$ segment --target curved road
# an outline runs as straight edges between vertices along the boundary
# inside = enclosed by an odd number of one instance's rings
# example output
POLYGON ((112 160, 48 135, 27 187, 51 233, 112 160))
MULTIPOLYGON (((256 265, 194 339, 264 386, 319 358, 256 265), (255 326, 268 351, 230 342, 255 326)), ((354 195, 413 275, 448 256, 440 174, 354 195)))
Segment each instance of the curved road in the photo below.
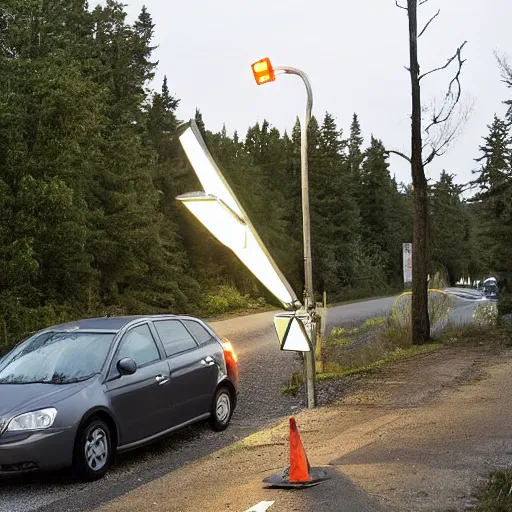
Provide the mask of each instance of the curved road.
MULTIPOLYGON (((273 326, 273 311, 249 316, 211 323, 218 334, 227 337, 232 341, 239 356, 241 387, 238 407, 233 418, 232 427, 220 434, 214 433, 204 424, 193 425, 182 432, 146 448, 121 456, 112 470, 104 479, 91 483, 74 483, 67 474, 35 475, 22 478, 0 480, 0 512, 72 512, 87 511, 199 458, 210 454, 296 411, 300 406, 300 398, 283 397, 280 392, 284 379, 299 367, 300 360, 296 354, 280 351, 273 326)), ((392 297, 340 306, 328 310, 328 328, 346 323, 353 323, 389 312, 396 298, 392 297)), ((474 303, 459 301, 452 313, 452 318, 457 321, 471 320, 474 303)))

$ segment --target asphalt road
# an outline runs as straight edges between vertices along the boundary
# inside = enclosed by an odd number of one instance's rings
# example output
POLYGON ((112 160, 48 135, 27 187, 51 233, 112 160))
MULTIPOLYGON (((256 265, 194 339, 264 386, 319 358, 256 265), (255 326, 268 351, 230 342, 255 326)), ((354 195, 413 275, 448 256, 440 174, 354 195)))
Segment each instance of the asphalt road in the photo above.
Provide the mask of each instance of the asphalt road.
POLYGON ((450 314, 450 318, 451 322, 458 325, 463 324, 471 323, 473 320, 473 315, 476 305, 480 302, 475 302, 461 299, 457 298, 452 298, 452 309, 450 314))
POLYGON ((360 302, 329 308, 327 318, 327 331, 337 326, 347 324, 354 324, 359 323, 369 318, 377 316, 384 316, 390 312, 398 296, 389 297, 360 302))
MULTIPOLYGON (((199 458, 210 454, 258 430, 295 411, 300 407, 298 398, 283 397, 280 392, 284 379, 299 367, 299 358, 294 354, 280 351, 272 324, 273 312, 259 314, 217 322, 211 324, 219 335, 228 337, 232 341, 239 356, 241 387, 238 407, 233 418, 232 426, 224 433, 213 433, 206 424, 198 424, 153 445, 119 457, 115 466, 104 479, 91 483, 76 483, 70 480, 68 474, 34 475, 16 479, 0 480, 0 512, 74 512, 87 511, 199 458)), ((390 310, 396 298, 391 297, 341 306, 329 309, 328 316, 328 328, 336 325, 359 322, 370 317, 384 314, 390 310)), ((472 318, 474 303, 460 302, 451 314, 460 321, 472 318)))

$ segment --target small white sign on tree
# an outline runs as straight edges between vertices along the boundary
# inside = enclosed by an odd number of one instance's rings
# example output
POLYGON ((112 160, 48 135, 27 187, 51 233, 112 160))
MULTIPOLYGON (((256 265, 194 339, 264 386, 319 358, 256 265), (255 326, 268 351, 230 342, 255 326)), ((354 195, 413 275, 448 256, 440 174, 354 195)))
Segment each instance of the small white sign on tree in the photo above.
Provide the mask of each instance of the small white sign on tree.
POLYGON ((403 243, 403 267, 404 283, 412 283, 412 243, 403 243))

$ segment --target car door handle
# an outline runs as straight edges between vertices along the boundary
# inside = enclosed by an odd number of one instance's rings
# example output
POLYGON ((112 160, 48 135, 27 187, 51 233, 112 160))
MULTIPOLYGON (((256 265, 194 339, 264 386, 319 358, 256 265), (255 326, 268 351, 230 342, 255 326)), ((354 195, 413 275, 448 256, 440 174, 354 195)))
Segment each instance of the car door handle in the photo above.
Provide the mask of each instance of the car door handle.
POLYGON ((159 385, 163 385, 167 383, 170 379, 167 377, 163 375, 157 375, 155 379, 156 381, 159 385))
POLYGON ((214 365, 215 364, 215 360, 210 356, 209 356, 202 360, 201 359, 201 364, 206 367, 209 367, 214 365))

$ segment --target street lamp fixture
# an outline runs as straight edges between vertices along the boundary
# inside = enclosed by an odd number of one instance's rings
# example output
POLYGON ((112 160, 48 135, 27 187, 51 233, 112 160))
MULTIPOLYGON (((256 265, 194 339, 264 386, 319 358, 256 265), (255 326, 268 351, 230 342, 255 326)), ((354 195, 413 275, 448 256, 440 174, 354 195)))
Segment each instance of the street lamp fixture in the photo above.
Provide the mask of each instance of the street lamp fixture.
POLYGON ((198 220, 218 241, 232 250, 235 254, 262 284, 288 309, 298 309, 301 304, 292 288, 277 266, 264 245, 235 195, 208 150, 196 123, 192 120, 180 137, 181 144, 202 186, 205 191, 184 194, 177 197, 198 220))
POLYGON ((252 63, 252 68, 255 80, 258 85, 262 85, 271 81, 275 81, 275 73, 269 58, 265 58, 253 64, 252 63))

